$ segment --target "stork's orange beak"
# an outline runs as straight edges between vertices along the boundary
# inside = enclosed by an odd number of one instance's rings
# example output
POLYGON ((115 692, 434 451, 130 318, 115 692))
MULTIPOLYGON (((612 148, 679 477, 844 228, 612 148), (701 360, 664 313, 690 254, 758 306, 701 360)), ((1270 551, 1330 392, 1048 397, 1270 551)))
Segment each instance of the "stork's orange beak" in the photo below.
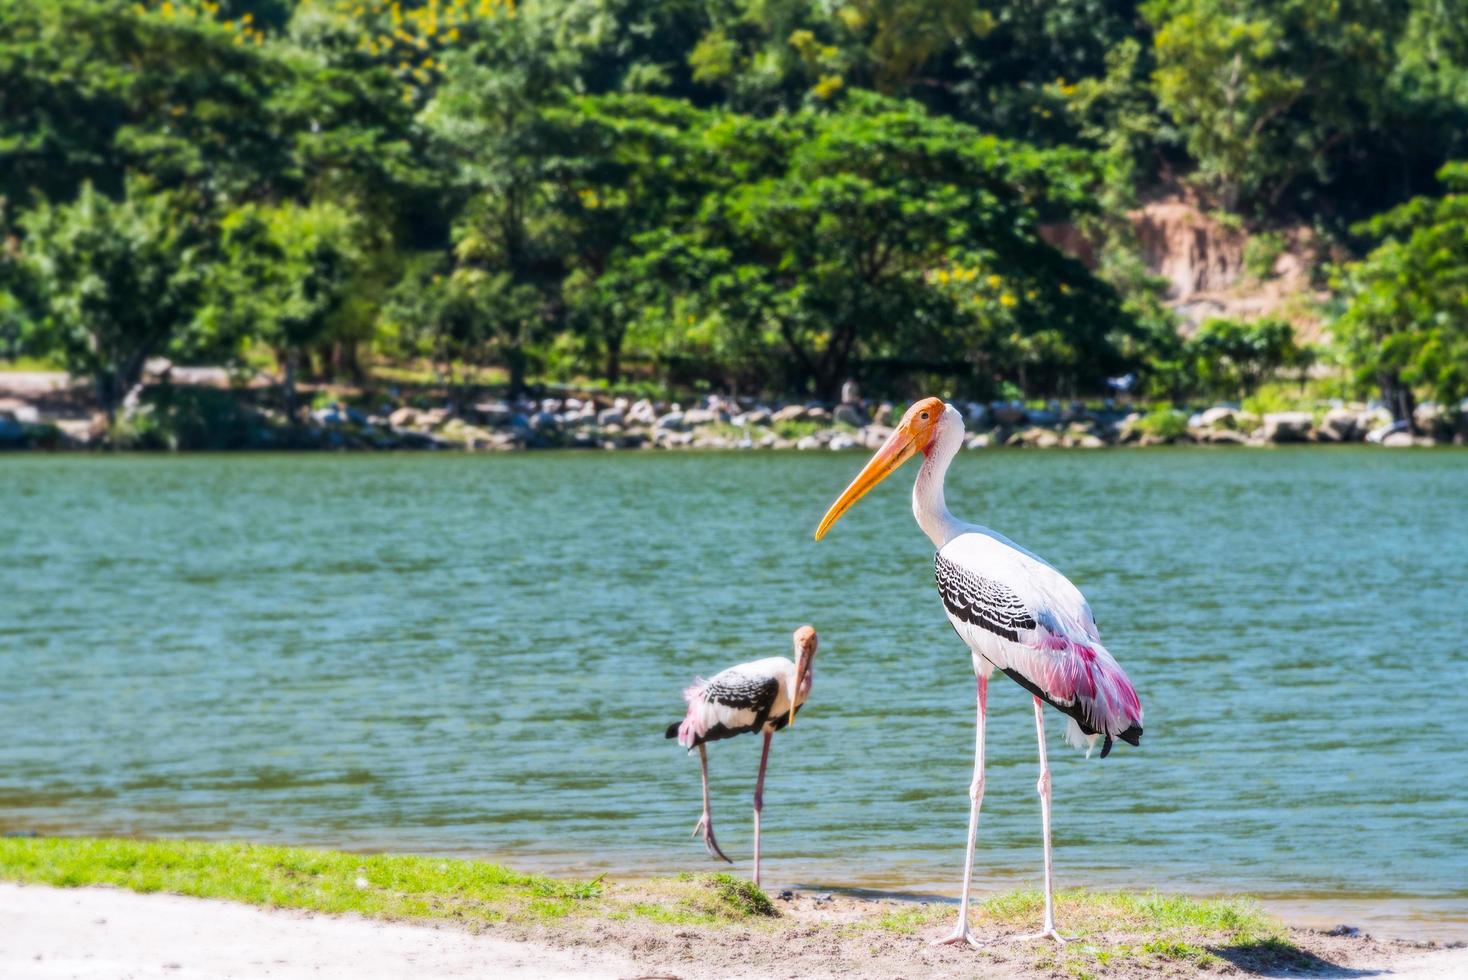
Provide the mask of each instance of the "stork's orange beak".
POLYGON ((915 454, 919 450, 916 439, 908 424, 908 419, 904 418, 885 442, 826 512, 814 534, 815 540, 819 541, 839 518, 863 496, 915 454))

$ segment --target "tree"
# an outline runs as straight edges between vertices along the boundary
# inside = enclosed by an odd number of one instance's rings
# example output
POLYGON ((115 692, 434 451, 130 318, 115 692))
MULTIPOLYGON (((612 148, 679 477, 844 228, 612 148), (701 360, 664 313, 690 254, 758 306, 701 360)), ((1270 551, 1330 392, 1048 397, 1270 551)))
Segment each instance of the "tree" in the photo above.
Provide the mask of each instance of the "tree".
POLYGON ((208 305, 202 317, 218 334, 243 340, 258 339, 273 349, 282 368, 282 393, 287 416, 295 419, 295 386, 305 352, 325 338, 335 316, 343 309, 364 260, 363 231, 357 219, 335 203, 315 202, 309 205, 247 205, 228 214, 220 222, 219 261, 211 266, 208 277, 208 305))
POLYGON ((1426 395, 1445 405, 1455 405, 1468 395, 1468 241, 1468 162, 1446 166, 1439 176, 1450 192, 1438 198, 1418 197, 1359 226, 1357 231, 1381 241, 1363 260, 1346 265, 1336 281, 1348 304, 1333 326, 1346 361, 1360 383, 1377 386, 1397 419, 1411 421, 1417 396, 1426 395))
POLYGON ((1299 359, 1299 348, 1295 345, 1293 329, 1287 321, 1267 317, 1248 322, 1224 318, 1211 318, 1205 321, 1187 344, 1186 350, 1198 384, 1209 395, 1229 394, 1242 398, 1252 393, 1263 379, 1299 359))
POLYGON ((1084 206, 1090 174, 1085 154, 1045 151, 984 136, 961 124, 934 118, 915 105, 855 94, 841 113, 806 112, 768 121, 729 116, 707 130, 711 158, 722 161, 722 183, 704 199, 694 219, 658 246, 683 270, 681 289, 699 317, 714 317, 748 337, 748 343, 788 355, 798 379, 829 399, 860 361, 968 373, 986 386, 997 371, 1024 366, 1033 382, 1093 384, 1120 364, 1112 334, 1129 326, 1113 291, 1040 239, 1039 223, 1084 206))
POLYGON ((1159 104, 1175 120, 1198 167, 1197 180, 1227 210, 1248 202, 1276 206, 1294 181, 1308 172, 1328 181, 1335 152, 1378 119, 1394 58, 1393 44, 1402 24, 1396 5, 1360 0, 1323 5, 1310 0, 1267 2, 1261 0, 1153 0, 1142 8, 1156 28, 1154 86, 1159 104))
POLYGON ((113 202, 86 183, 74 203, 55 205, 43 202, 28 211, 19 222, 26 235, 20 255, 27 284, 21 295, 31 306, 25 345, 33 352, 60 358, 69 372, 92 379, 99 404, 112 422, 123 397, 139 383, 146 359, 170 351, 185 351, 204 336, 194 331, 202 294, 200 258, 204 237, 197 219, 179 206, 177 195, 167 192, 149 193, 137 182, 128 184, 124 199, 113 202))
POLYGON ((0 0, 0 181, 0 193, 19 203, 40 195, 54 201, 70 200, 86 181, 108 195, 119 196, 127 173, 146 174, 159 189, 186 189, 197 195, 241 198, 278 190, 293 183, 290 141, 268 109, 269 95, 290 78, 290 68, 271 50, 247 42, 239 24, 227 27, 186 7, 166 4, 154 9, 102 0, 0 0))
POLYGON ((467 202, 454 222, 452 234, 456 278, 467 289, 501 288, 502 301, 491 309, 501 351, 509 369, 512 392, 524 388, 531 346, 546 334, 559 315, 559 287, 564 274, 564 231, 552 214, 554 139, 545 117, 547 108, 563 104, 573 91, 575 58, 556 47, 549 20, 524 12, 487 24, 476 43, 450 58, 446 81, 422 116, 452 166, 453 178, 467 202))
POLYGON ((556 162, 549 172, 553 190, 547 199, 564 244, 565 275, 559 290, 567 325, 589 353, 600 353, 602 375, 610 385, 620 380, 624 346, 629 329, 659 303, 658 266, 647 244, 665 228, 690 219, 711 184, 710 174, 719 166, 698 136, 709 117, 676 100, 634 95, 582 98, 547 113, 556 162))

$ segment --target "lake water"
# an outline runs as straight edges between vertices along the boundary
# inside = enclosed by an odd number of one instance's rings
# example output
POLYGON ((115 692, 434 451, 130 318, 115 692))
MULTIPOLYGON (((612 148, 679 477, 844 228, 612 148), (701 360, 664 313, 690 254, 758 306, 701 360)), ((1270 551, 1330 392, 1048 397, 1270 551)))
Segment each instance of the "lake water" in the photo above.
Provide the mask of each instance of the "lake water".
MULTIPOLYGON (((545 454, 0 458, 0 831, 194 836, 475 855, 555 872, 637 874, 715 867, 689 833, 699 812, 698 762, 662 737, 689 679, 746 659, 789 652, 789 631, 811 621, 822 634, 813 698, 796 727, 775 739, 766 794, 766 884, 955 895, 962 862, 973 734, 971 666, 932 588, 931 549, 909 514, 910 466, 863 501, 817 546, 813 526, 865 457, 851 454, 545 454)), ((1062 743, 1063 720, 1051 713, 1057 884, 1256 892, 1280 906, 1442 938, 1468 936, 1468 734, 1461 729, 1468 664, 1468 452, 1340 448, 961 453, 950 476, 949 506, 1045 555, 1081 586, 1147 708, 1144 743, 1088 760, 1062 743)), ((990 763, 977 862, 980 888, 1038 886, 1041 860, 1031 700, 999 675, 991 688, 990 763)), ((711 746, 715 824, 726 851, 747 859, 757 737, 711 746)))

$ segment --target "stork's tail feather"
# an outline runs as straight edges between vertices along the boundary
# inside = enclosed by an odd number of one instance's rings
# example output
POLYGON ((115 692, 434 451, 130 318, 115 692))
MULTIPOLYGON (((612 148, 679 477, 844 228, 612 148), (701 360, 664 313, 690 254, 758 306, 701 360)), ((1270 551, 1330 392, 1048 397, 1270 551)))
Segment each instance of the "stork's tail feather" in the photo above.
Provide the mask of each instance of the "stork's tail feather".
POLYGON ((678 737, 681 722, 674 722, 668 726, 665 732, 665 738, 670 739, 678 737))
POLYGON ((1118 738, 1133 746, 1139 746, 1143 730, 1139 724, 1133 724, 1125 730, 1115 735, 1100 733, 1085 734, 1076 720, 1072 718, 1067 727, 1066 737, 1069 744, 1076 748, 1084 748, 1088 758, 1093 750, 1097 741, 1101 742, 1100 758, 1105 759, 1113 749, 1114 738, 1118 738))

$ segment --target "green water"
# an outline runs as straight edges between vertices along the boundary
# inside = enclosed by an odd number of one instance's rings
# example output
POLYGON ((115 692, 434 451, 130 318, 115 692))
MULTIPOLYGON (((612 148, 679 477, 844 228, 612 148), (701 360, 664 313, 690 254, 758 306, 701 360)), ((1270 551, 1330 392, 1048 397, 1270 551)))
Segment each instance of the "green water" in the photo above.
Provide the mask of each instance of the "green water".
MULTIPOLYGON (((846 454, 622 454, 0 458, 0 831, 201 836, 483 855, 521 866, 636 873, 712 867, 690 832, 698 812, 698 764, 661 737, 690 678, 741 660, 787 652, 790 629, 809 620, 822 632, 813 698, 795 729, 776 738, 766 796, 766 883, 954 893, 961 865, 972 752, 972 673, 931 586, 931 547, 909 517, 907 470, 860 503, 819 546, 809 532, 863 458, 846 454)), ((1468 928, 1468 737, 1460 730, 1468 651, 1468 453, 1348 449, 961 453, 947 495, 955 513, 999 528, 1064 569, 1090 597, 1108 645, 1131 674, 1147 710, 1143 746, 1088 760, 1063 745, 1058 715, 1051 725, 1058 883, 1254 891, 1287 903, 1329 896, 1462 936, 1468 928)), ((990 766, 977 854, 981 888, 1037 883, 1041 860, 1031 705, 1021 689, 998 676, 991 697, 990 766)), ((747 857, 756 738, 711 747, 716 827, 731 856, 747 857)))

